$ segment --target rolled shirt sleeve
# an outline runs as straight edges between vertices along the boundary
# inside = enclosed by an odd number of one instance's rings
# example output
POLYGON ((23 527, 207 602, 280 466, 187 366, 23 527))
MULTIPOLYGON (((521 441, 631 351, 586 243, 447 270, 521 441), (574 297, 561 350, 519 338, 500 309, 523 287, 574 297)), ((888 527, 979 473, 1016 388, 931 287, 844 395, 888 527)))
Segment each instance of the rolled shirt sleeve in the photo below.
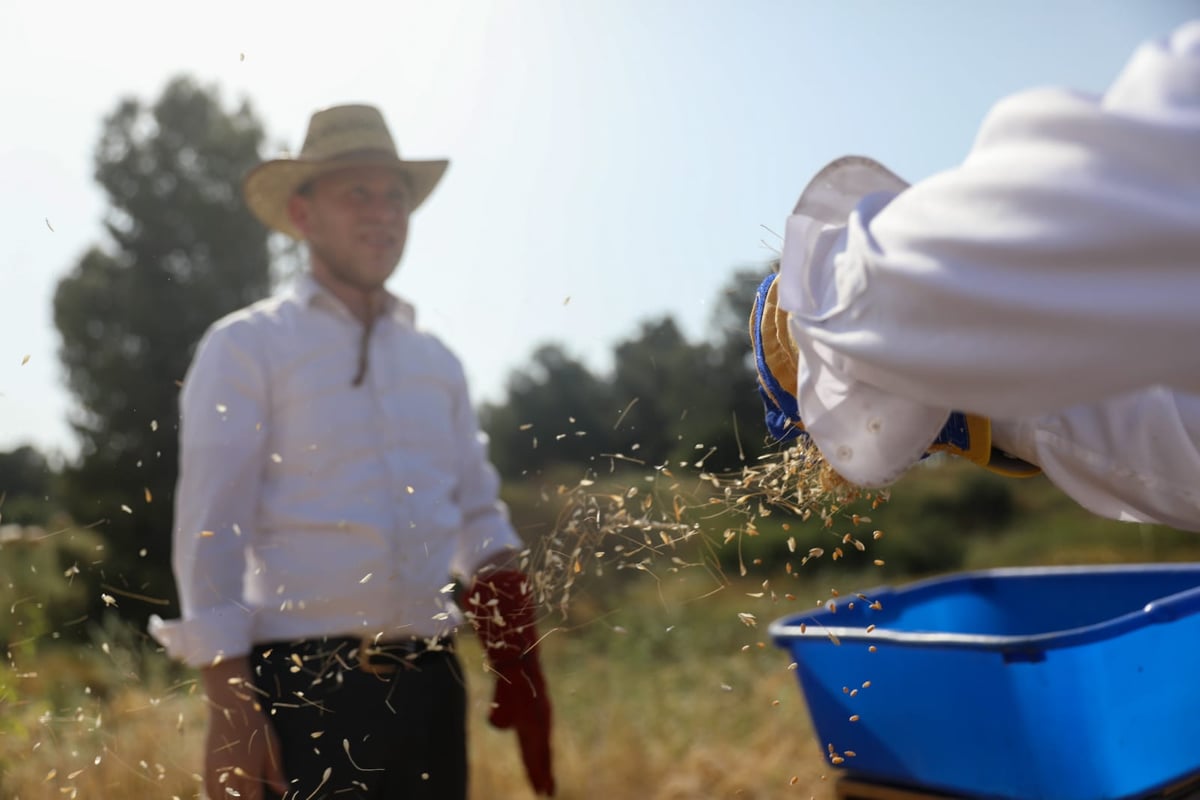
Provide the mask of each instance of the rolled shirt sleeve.
POLYGON ((181 401, 181 442, 172 559, 181 602, 181 619, 166 621, 155 617, 149 631, 176 658, 192 666, 205 666, 220 658, 246 655, 251 646, 252 615, 243 598, 248 544, 255 535, 256 508, 266 458, 266 384, 263 371, 252 350, 238 341, 237 325, 212 329, 201 342, 184 384, 181 401))

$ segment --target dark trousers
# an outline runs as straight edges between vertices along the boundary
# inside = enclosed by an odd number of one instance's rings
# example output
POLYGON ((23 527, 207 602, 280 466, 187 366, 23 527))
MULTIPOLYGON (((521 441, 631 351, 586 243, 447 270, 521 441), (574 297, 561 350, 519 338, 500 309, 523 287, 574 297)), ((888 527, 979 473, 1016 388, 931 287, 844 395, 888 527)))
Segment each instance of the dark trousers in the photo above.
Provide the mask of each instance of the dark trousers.
POLYGON ((359 642, 348 638, 259 645, 252 653, 251 664, 263 703, 281 740, 284 773, 290 788, 283 800, 467 800, 466 692, 461 665, 452 650, 388 653, 372 657, 367 669, 358 661, 359 642))

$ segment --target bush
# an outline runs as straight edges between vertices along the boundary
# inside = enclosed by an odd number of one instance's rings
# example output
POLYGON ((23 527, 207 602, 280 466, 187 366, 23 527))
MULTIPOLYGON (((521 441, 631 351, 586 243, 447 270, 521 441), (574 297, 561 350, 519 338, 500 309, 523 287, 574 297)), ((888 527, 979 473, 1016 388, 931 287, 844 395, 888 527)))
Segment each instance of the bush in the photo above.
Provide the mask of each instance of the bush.
POLYGON ((8 651, 30 651, 37 639, 58 638, 69 632, 86 618, 88 587, 82 575, 103 541, 93 530, 65 528, 49 532, 41 528, 6 525, 0 527, 0 607, 9 609, 10 613, 0 617, 0 644, 8 651))

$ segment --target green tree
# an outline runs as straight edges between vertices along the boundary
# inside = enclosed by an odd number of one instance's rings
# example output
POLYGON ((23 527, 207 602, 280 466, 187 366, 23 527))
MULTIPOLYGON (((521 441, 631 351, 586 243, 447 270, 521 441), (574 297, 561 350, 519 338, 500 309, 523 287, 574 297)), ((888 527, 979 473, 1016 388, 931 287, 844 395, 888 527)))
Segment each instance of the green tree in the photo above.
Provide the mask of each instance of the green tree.
POLYGON ((482 408, 481 421, 491 440, 491 455, 501 473, 509 480, 541 473, 553 465, 607 469, 612 465, 600 457, 616 453, 652 465, 703 462, 708 469, 736 469, 763 451, 765 440, 762 406, 757 394, 747 322, 755 290, 764 270, 745 270, 735 273, 719 295, 704 341, 690 343, 670 316, 643 322, 635 335, 615 346, 613 375, 598 376, 556 344, 542 345, 533 355, 531 365, 511 374, 505 403, 482 408))
POLYGON ((50 517, 54 509, 48 498, 52 491, 56 476, 43 454, 32 446, 25 445, 8 452, 0 453, 0 522, 24 525, 43 525, 50 517))
POLYGON ((748 324, 756 290, 768 269, 764 267, 740 269, 732 275, 719 293, 712 317, 705 355, 708 374, 712 376, 712 383, 705 385, 709 412, 705 417, 697 416, 697 422, 704 422, 693 435, 696 440, 716 449, 705 465, 713 469, 738 469, 745 463, 753 461, 769 448, 762 402, 759 398, 748 324))
POLYGON ((55 321, 61 336, 60 357, 79 411, 72 423, 82 443, 80 460, 63 471, 68 512, 82 525, 103 521, 99 528, 108 543, 106 557, 92 569, 94 603, 102 590, 117 598, 124 614, 138 620, 160 606, 136 598, 147 597, 174 605, 169 559, 173 490, 177 472, 177 393, 197 340, 213 320, 265 294, 269 288, 268 232, 244 209, 239 190, 242 174, 258 160, 264 131, 247 102, 227 112, 217 92, 179 77, 170 82, 153 106, 127 98, 106 118, 95 156, 95 177, 108 196, 109 210, 105 225, 112 243, 92 247, 58 285, 54 300, 55 321))
POLYGON ((694 421, 688 422, 688 417, 700 403, 707 405, 701 395, 707 394, 712 376, 707 374, 704 349, 688 342, 671 316, 642 323, 637 336, 618 344, 615 350, 613 389, 615 396, 628 410, 621 422, 619 450, 627 454, 634 453, 651 463, 662 464, 672 456, 681 454, 685 460, 691 455, 694 421))
POLYGON ((614 412, 608 385, 558 345, 546 344, 534 351, 531 366, 511 373, 507 385, 507 401, 501 406, 485 406, 481 412, 481 423, 491 442, 491 456, 499 471, 507 477, 533 476, 553 464, 574 463, 583 469, 590 465, 596 455, 609 451, 612 445, 610 435, 618 410, 614 412))
POLYGON ((735 470, 762 451, 765 435, 761 402, 757 396, 747 321, 761 272, 749 270, 736 272, 721 290, 704 339, 698 343, 689 342, 669 316, 642 325, 639 335, 616 346, 613 392, 618 403, 634 403, 622 423, 623 437, 618 445, 626 453, 637 443, 642 457, 654 463, 699 464, 710 470, 735 470))

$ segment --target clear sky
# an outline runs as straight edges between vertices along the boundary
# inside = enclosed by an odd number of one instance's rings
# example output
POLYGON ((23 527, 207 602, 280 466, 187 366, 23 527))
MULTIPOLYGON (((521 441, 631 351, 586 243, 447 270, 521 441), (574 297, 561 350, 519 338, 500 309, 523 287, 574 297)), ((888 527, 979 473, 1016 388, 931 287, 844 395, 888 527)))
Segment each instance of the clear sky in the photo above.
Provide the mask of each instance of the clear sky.
POLYGON ((220 89, 228 107, 246 97, 266 124, 272 147, 298 149, 310 112, 324 105, 362 100, 382 107, 404 156, 451 158, 447 178, 414 218, 409 249, 390 287, 417 303, 420 321, 459 352, 479 401, 501 401, 508 372, 526 364, 537 344, 556 340, 598 372, 608 370, 611 347, 649 317, 672 314, 692 338, 703 337, 716 294, 738 267, 762 264, 805 180, 829 159, 851 152, 874 156, 914 181, 961 160, 983 115, 996 98, 1047 83, 1101 92, 1138 44, 1200 14, 1200 0, 793 0, 438 0, 334 3, 213 0, 198 5, 134 0, 66 4, 11 0, 0 5, 0 353, 0 450, 26 443, 67 456, 75 451, 51 305, 55 285, 90 245, 103 242, 104 197, 92 179, 92 155, 104 116, 126 95, 153 103, 170 77, 183 73, 220 89))

